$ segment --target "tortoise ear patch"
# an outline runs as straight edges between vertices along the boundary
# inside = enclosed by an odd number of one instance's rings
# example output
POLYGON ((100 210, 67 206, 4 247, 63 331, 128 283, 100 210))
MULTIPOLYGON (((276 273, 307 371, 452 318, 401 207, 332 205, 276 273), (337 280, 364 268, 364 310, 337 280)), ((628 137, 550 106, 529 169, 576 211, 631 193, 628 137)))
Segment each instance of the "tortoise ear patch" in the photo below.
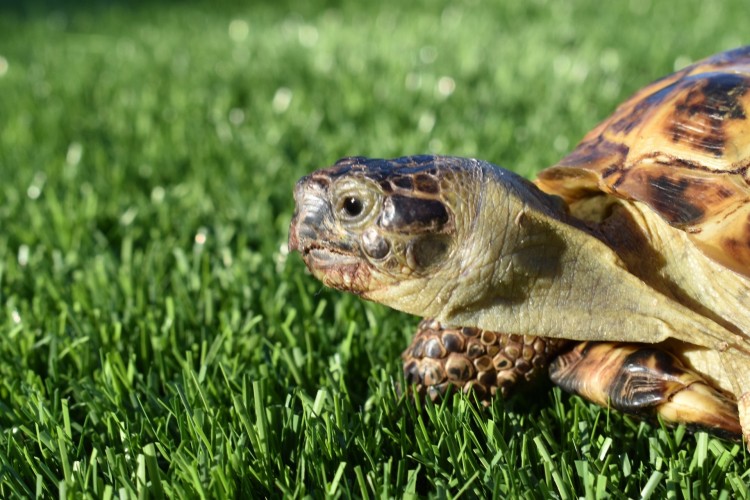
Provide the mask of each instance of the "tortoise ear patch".
POLYGON ((409 247, 409 258, 416 268, 423 270, 429 268, 435 264, 439 263, 450 249, 450 244, 446 237, 438 235, 430 235, 421 238, 417 238, 409 247))
POLYGON ((410 197, 398 195, 394 195, 386 198, 383 205, 383 210, 380 222, 381 227, 392 231, 408 233, 420 233, 438 231, 444 227, 450 220, 449 212, 444 203, 438 200, 410 197))

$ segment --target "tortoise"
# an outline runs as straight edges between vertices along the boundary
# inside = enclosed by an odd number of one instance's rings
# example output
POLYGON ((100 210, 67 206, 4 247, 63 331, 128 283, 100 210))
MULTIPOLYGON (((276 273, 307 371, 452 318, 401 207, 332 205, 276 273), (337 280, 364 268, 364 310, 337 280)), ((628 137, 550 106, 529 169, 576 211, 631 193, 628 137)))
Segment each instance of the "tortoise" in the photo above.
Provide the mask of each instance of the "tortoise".
POLYGON ((412 344, 403 354, 406 379, 419 392, 437 397, 451 387, 474 391, 483 399, 510 390, 547 372, 554 383, 591 401, 637 415, 659 416, 666 421, 750 440, 750 46, 712 56, 644 87, 586 135, 570 154, 544 171, 533 181, 479 159, 426 155, 387 159, 350 157, 300 179, 295 188, 296 209, 290 227, 289 248, 300 252, 309 270, 325 284, 424 318, 412 344))

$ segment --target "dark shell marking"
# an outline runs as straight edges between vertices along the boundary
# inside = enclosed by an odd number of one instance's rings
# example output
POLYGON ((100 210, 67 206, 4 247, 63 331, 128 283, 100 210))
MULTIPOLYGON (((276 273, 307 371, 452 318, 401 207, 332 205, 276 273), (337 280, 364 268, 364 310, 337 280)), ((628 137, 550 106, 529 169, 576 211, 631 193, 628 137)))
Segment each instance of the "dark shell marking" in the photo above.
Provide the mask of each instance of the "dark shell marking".
POLYGON ((543 190, 560 196, 570 203, 600 192, 646 204, 670 224, 687 232, 696 245, 710 258, 739 273, 750 276, 750 115, 750 48, 742 48, 701 61, 647 86, 617 108, 614 114, 586 135, 574 151, 555 166, 540 173, 537 183, 543 190))
POLYGON ((743 75, 718 73, 711 75, 705 74, 688 78, 682 81, 681 85, 684 89, 683 95, 673 105, 673 114, 668 121, 673 142, 685 143, 689 147, 703 150, 718 157, 723 156, 727 139, 726 124, 729 120, 746 120, 746 115, 742 99, 750 86, 750 77, 743 75))
POLYGON ((702 191, 703 182, 698 181, 691 183, 689 178, 671 175, 667 171, 660 175, 648 177, 644 179, 650 191, 649 196, 655 209, 660 213, 673 225, 693 224, 701 220, 705 214, 705 210, 691 201, 693 197, 687 196, 688 192, 693 189, 702 191))

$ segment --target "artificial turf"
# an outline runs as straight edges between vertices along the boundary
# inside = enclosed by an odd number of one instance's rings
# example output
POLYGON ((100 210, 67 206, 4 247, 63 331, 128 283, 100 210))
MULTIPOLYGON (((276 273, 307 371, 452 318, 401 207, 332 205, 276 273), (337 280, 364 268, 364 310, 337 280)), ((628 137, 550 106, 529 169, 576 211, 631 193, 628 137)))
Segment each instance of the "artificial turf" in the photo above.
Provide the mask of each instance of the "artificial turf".
POLYGON ((292 188, 297 177, 346 155, 394 156, 427 152, 475 156, 508 166, 528 176, 557 160, 589 129, 635 89, 699 57, 748 42, 744 2, 554 1, 482 2, 473 0, 347 3, 323 0, 243 3, 119 1, 0 3, 0 299, 0 496, 77 497, 397 497, 414 495, 439 497, 744 498, 750 496, 750 459, 740 444, 635 421, 549 388, 483 409, 461 395, 432 406, 400 397, 394 386, 401 380, 399 359, 417 320, 321 287, 286 249, 287 228, 293 209, 292 188))

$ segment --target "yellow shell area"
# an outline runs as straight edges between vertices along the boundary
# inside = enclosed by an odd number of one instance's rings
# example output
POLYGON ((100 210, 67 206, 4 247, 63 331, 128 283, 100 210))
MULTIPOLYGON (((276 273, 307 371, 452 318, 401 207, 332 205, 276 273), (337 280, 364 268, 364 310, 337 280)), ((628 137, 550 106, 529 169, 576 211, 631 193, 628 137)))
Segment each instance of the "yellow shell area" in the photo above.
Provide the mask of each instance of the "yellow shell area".
POLYGON ((540 173, 536 183, 544 190, 561 196, 569 203, 601 192, 645 203, 670 224, 687 232, 692 241, 709 257, 740 274, 750 277, 750 83, 750 46, 713 56, 655 82, 641 90, 619 107, 614 114, 586 135, 573 152, 556 165, 540 173))

